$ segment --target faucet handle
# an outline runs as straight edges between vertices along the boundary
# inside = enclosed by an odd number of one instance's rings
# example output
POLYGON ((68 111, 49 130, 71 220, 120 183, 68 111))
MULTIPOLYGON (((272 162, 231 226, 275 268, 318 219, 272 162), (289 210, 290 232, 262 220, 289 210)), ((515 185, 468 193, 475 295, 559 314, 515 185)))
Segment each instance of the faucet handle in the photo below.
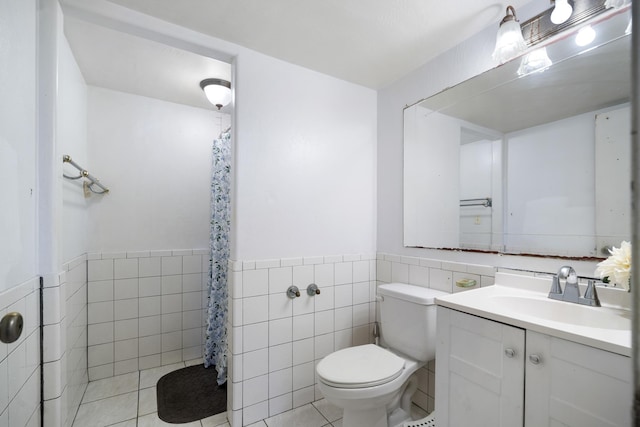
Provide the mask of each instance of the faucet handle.
POLYGON ((582 300, 584 304, 597 307, 601 306, 597 292, 595 284, 595 280, 589 280, 584 296, 582 300))

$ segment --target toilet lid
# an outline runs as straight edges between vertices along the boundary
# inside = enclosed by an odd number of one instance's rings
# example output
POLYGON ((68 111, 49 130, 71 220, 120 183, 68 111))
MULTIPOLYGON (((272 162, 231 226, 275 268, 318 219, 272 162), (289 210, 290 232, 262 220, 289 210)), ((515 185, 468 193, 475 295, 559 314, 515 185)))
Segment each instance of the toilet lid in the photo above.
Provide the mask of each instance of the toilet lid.
POLYGON ((317 373, 322 382, 333 387, 346 388, 355 388, 370 387, 386 383, 400 376, 404 367, 405 360, 389 351, 373 344, 347 348, 333 353, 321 360, 317 366, 317 373))

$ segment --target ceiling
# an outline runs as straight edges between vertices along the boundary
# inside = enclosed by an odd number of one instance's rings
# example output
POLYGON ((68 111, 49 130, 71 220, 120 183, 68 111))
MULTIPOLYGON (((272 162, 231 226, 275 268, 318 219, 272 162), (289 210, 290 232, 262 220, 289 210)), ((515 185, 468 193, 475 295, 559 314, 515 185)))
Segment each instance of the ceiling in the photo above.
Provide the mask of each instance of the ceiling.
MULTIPOLYGON (((107 0, 113 4, 152 16, 337 78, 375 89, 381 88, 413 71, 439 54, 449 49, 490 25, 497 26, 504 13, 507 3, 496 0, 462 0, 450 1, 416 0, 107 0)), ((202 107, 210 108, 197 85, 205 77, 231 78, 229 64, 86 22, 70 16, 65 21, 65 33, 86 80, 90 84, 202 107)), ((531 0, 513 0, 508 2, 517 8, 531 0)), ((83 3, 77 1, 63 0, 63 3, 83 3)))

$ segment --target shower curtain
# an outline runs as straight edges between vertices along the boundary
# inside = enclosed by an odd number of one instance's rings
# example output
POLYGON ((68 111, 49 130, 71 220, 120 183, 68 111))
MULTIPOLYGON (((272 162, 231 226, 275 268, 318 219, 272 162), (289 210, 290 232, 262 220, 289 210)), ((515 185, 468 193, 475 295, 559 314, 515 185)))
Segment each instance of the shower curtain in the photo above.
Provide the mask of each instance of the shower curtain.
POLYGON ((210 252, 209 272, 208 281, 208 315, 204 363, 205 367, 215 366, 217 373, 217 381, 219 385, 225 383, 227 378, 227 314, 228 298, 227 282, 228 262, 230 253, 229 246, 230 216, 230 171, 231 167, 230 132, 226 131, 217 138, 213 143, 212 177, 211 190, 210 252))

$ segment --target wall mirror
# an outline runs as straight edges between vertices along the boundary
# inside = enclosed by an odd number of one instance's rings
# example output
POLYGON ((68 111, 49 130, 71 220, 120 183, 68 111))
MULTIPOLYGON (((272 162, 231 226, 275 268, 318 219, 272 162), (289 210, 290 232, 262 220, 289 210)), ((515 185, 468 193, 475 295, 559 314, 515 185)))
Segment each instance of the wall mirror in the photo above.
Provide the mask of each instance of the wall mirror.
POLYGON ((545 46, 553 64, 542 72, 518 75, 522 57, 518 58, 404 109, 404 246, 411 247, 474 250, 516 254, 529 254, 574 257, 605 257, 609 246, 619 246, 621 241, 630 239, 630 152, 631 39, 626 30, 630 21, 630 11, 608 15, 591 24, 597 36, 589 46, 576 46, 574 31, 545 46))

